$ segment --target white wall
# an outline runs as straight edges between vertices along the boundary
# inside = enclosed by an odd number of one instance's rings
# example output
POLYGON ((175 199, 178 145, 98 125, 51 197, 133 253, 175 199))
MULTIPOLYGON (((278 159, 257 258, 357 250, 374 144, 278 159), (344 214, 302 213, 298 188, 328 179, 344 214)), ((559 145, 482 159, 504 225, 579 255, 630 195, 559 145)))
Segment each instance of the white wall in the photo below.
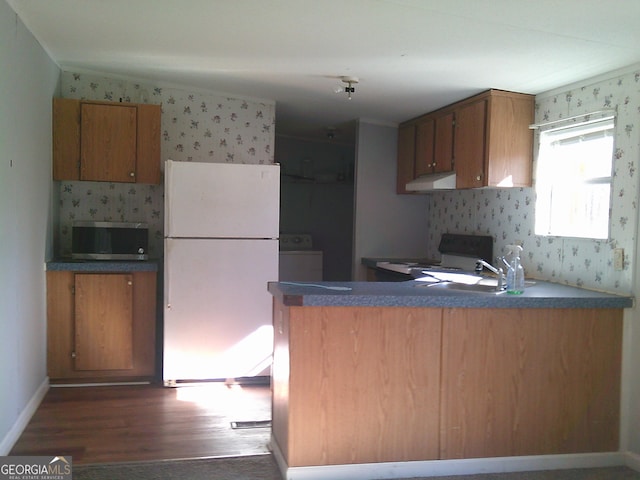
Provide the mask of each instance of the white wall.
POLYGON ((425 257, 427 250, 427 220, 429 196, 396 195, 397 149, 397 128, 359 121, 357 130, 354 217, 354 280, 365 280, 367 271, 361 264, 361 257, 425 257))
POLYGON ((0 348, 0 455, 6 455, 20 432, 19 422, 28 420, 30 402, 41 393, 46 381, 46 315, 44 262, 52 253, 51 238, 51 100, 58 88, 59 70, 4 0, 0 0, 0 329, 2 341, 0 348))

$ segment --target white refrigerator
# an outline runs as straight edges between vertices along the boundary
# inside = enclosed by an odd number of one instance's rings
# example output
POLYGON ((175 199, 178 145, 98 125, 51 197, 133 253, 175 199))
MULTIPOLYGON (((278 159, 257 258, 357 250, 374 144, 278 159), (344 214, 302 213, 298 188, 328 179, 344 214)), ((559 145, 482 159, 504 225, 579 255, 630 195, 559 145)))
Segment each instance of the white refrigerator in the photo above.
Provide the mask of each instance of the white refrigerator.
POLYGON ((182 381, 200 381, 269 375, 273 345, 271 296, 267 290, 267 282, 278 280, 278 254, 280 165, 258 165, 182 162, 167 160, 165 166, 165 211, 163 379, 166 386, 182 381))

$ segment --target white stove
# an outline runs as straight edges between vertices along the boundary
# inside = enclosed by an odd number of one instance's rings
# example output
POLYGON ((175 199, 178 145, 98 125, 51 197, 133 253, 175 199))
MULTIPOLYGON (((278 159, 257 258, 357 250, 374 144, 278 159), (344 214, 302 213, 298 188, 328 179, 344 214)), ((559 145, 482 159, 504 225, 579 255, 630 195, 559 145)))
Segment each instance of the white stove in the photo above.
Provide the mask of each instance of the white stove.
POLYGON ((441 262, 437 263, 428 264, 413 262, 394 262, 384 261, 376 262, 376 267, 395 272, 410 275, 415 269, 436 270, 457 270, 472 271, 475 269, 477 257, 472 257, 460 255, 447 254, 443 254, 441 262))
POLYGON ((376 263, 377 268, 409 276, 418 272, 422 269, 427 270, 451 270, 474 271, 476 266, 476 261, 480 258, 490 263, 492 256, 493 238, 486 236, 477 236, 457 234, 443 234, 442 238, 439 245, 439 250, 441 254, 441 259, 439 263, 428 264, 413 262, 399 262, 381 261, 376 263))
POLYGON ((311 234, 280 234, 279 273, 279 281, 323 281, 323 252, 319 250, 314 250, 312 238, 311 234))

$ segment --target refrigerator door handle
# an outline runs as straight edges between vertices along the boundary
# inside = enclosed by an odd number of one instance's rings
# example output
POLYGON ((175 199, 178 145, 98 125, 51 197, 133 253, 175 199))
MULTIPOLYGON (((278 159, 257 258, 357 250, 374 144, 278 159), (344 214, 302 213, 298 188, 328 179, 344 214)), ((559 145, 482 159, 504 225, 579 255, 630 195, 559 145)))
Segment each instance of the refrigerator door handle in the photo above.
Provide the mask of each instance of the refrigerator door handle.
POLYGON ((169 254, 169 247, 170 249, 169 241, 165 238, 165 248, 164 271, 164 296, 164 300, 167 310, 171 310, 170 293, 170 286, 171 284, 169 280, 170 276, 170 269, 168 260, 169 254))

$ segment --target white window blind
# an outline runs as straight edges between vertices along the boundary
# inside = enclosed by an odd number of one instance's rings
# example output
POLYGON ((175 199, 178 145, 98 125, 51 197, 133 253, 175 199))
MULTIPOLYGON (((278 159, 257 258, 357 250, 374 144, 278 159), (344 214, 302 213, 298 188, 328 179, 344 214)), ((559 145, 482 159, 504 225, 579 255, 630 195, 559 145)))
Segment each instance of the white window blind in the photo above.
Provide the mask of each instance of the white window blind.
POLYGON ((614 143, 614 118, 610 117, 563 127, 541 130, 536 179, 536 210, 535 233, 539 235, 607 239, 609 234, 609 214, 611 195, 613 149, 614 143))

